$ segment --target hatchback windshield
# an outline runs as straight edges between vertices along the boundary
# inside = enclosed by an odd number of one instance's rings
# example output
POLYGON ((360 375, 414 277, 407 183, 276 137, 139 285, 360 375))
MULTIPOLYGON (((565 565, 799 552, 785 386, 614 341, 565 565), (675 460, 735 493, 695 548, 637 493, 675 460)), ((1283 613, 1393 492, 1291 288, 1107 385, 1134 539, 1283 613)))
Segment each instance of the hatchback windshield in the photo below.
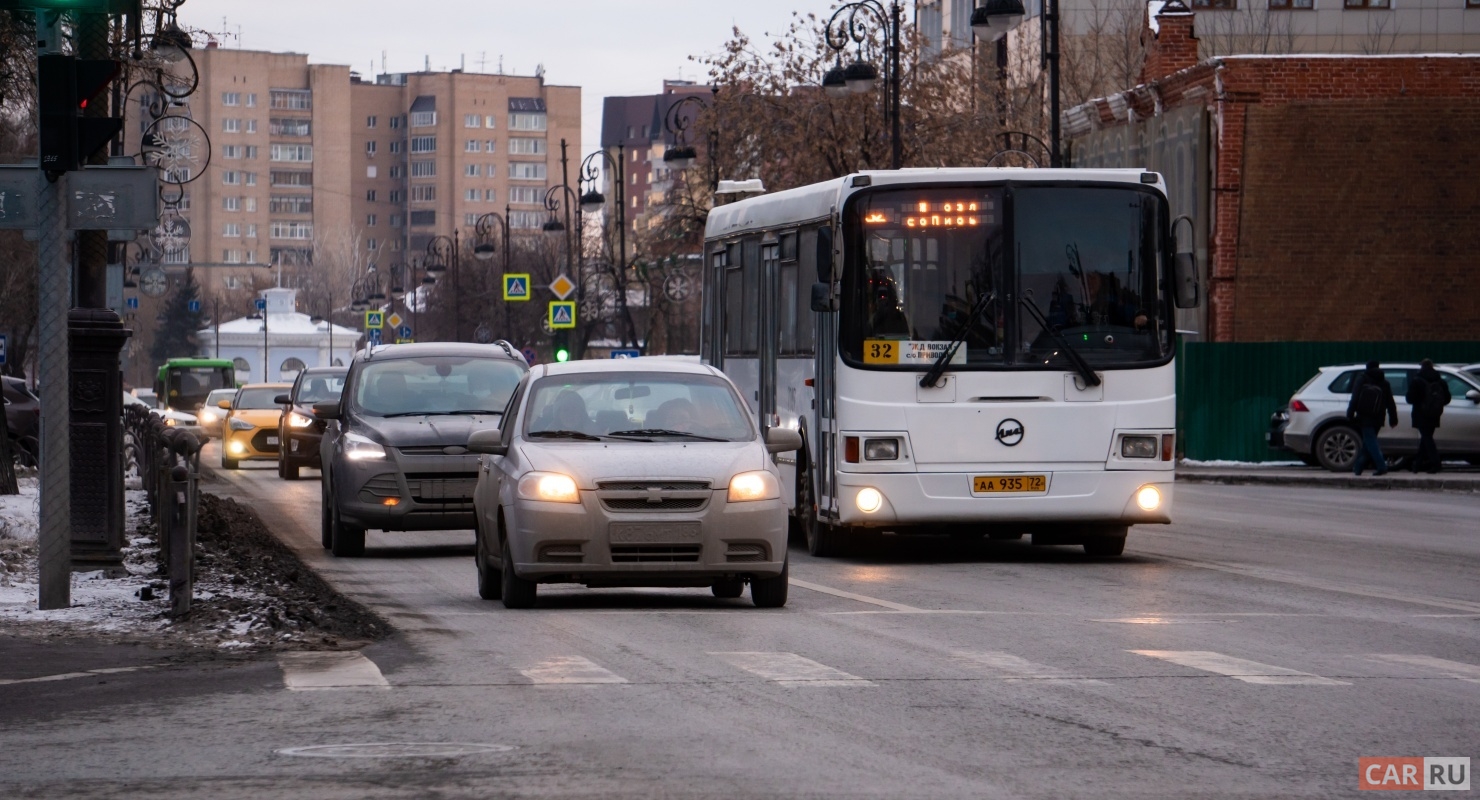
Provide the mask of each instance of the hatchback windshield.
POLYGON ((514 389, 525 372, 522 365, 506 359, 459 356, 424 356, 370 362, 363 367, 355 383, 353 400, 360 411, 372 416, 406 416, 426 414, 467 414, 502 413, 514 389))
POLYGON ((240 390, 235 405, 238 410, 255 410, 280 409, 281 405, 274 401, 277 395, 285 392, 285 387, 274 386, 266 387, 253 387, 240 390))
POLYGON ((304 376, 303 381, 299 389, 298 402, 304 404, 338 400, 342 392, 345 381, 345 372, 320 374, 310 373, 304 376))
POLYGON ((755 436, 748 417, 730 385, 719 377, 698 374, 621 372, 568 375, 543 378, 532 387, 525 422, 525 435, 534 438, 558 432, 639 438, 661 438, 679 435, 725 441, 744 441, 755 436))

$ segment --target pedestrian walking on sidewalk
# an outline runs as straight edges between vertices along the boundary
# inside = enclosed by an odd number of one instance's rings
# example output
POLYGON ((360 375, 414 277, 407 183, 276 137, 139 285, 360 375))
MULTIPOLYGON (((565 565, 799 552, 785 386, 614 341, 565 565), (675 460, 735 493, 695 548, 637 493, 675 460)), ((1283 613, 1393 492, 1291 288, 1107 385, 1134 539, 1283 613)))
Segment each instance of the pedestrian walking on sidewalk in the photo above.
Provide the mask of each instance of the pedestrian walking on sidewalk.
POLYGON ((1385 417, 1392 428, 1397 426, 1396 404, 1390 384, 1383 375, 1378 360, 1368 361, 1365 371, 1357 376, 1353 383, 1351 397, 1347 411, 1347 418, 1356 422, 1360 429, 1362 445, 1354 463, 1354 475, 1362 475, 1366 461, 1372 461, 1375 476, 1386 474, 1388 467, 1377 439, 1385 417))
POLYGON ((1439 427, 1444 408, 1452 401, 1452 395, 1443 377, 1434 368, 1431 359, 1423 359, 1419 371, 1410 381, 1405 400, 1412 406, 1412 425, 1419 431, 1420 439, 1418 451, 1412 463, 1412 471, 1417 472, 1421 470, 1434 474, 1440 470, 1441 462, 1434 438, 1434 432, 1439 427))

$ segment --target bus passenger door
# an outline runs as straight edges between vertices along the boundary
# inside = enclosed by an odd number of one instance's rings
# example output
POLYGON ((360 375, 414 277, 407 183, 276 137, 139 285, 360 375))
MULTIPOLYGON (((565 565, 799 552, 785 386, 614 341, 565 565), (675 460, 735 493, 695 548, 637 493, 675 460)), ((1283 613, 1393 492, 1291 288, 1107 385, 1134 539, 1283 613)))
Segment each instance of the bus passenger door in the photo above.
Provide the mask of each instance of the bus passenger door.
POLYGON ((778 317, 777 313, 779 245, 775 240, 762 244, 759 296, 759 316, 758 385, 757 410, 761 432, 763 436, 769 428, 777 425, 777 396, 778 317))
MULTIPOLYGON (((818 516, 823 519, 836 519, 835 484, 836 463, 835 452, 836 431, 835 408, 835 388, 837 353, 837 312, 812 310, 811 321, 815 323, 815 345, 814 388, 815 407, 813 432, 816 444, 813 460, 816 466, 816 484, 818 516)), ((816 232, 815 261, 818 282, 835 285, 835 257, 831 227, 822 227, 816 232)))

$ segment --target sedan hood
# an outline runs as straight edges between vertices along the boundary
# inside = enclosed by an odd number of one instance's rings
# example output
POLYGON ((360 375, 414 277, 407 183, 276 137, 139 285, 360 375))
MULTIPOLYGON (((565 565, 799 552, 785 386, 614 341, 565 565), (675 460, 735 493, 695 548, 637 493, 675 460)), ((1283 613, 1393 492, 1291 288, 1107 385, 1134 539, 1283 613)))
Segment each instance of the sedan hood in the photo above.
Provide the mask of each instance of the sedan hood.
POLYGON ((764 448, 758 441, 740 442, 693 442, 675 441, 629 442, 612 441, 600 442, 571 441, 537 442, 524 441, 519 445, 520 451, 533 470, 558 472, 572 476, 582 490, 595 490, 597 482, 623 479, 644 480, 663 479, 686 480, 709 480, 715 489, 727 487, 731 478, 740 472, 762 469, 769 463, 764 448))
POLYGON ((500 417, 498 413, 474 415, 432 415, 385 418, 381 417, 355 416, 352 429, 361 429, 369 433, 373 439, 387 446, 399 448, 437 446, 466 446, 472 431, 487 427, 497 427, 500 417))

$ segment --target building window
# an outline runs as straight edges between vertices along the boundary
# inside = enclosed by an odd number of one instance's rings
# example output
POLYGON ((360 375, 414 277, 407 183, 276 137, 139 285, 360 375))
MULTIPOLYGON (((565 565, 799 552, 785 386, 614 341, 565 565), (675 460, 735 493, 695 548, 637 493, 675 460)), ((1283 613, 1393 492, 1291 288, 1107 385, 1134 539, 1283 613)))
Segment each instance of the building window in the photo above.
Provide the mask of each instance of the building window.
POLYGON ((479 177, 480 173, 480 165, 476 164, 467 164, 465 167, 465 177, 479 177))
POLYGON ((487 115, 485 118, 485 123, 484 127, 490 129, 494 129, 496 126, 496 115, 487 115))
POLYGON ((411 188, 411 198, 412 202, 428 202, 435 201, 436 197, 436 185, 416 185, 411 188))
POLYGON ((368 165, 366 168, 366 176, 371 179, 376 178, 378 174, 378 169, 376 165, 368 165))
POLYGON ((367 239, 367 250, 371 251, 375 251, 377 248, 377 240, 372 238, 367 239))
POLYGON ((1237 0, 1192 0, 1191 4, 1192 8, 1197 9, 1232 10, 1237 9, 1237 0))
POLYGON ((428 153, 436 151, 436 136, 419 136, 410 138, 410 152, 414 154, 419 153, 428 153))
POLYGON ((403 203, 405 200, 405 192, 402 190, 392 190, 388 193, 389 195, 388 202, 395 204, 403 203))
POLYGON ((406 167, 403 165, 393 165, 389 171, 389 178, 404 178, 406 175, 406 167))
POLYGON ((190 263, 191 259, 189 245, 173 253, 165 253, 160 260, 160 263, 175 265, 185 265, 190 263))
POLYGON ((257 97, 258 97, 256 93, 248 93, 246 96, 246 107, 257 107, 257 97))
POLYGON ((422 211, 412 211, 410 217, 410 224, 414 226, 430 226, 436 224, 436 212, 431 210, 424 210, 422 211))
MULTIPOLYGON (((245 227, 245 237, 255 239, 257 236, 257 225, 254 223, 248 223, 245 227)), ((248 251, 248 259, 252 261, 252 256, 251 251, 248 251)))
POLYGON ((486 189, 484 192, 484 200, 491 203, 496 201, 496 191, 493 189, 486 189))
MULTIPOLYGON (((1366 8, 1387 9, 1391 7, 1391 0, 1344 0, 1344 7, 1350 9, 1366 8)), ((1466 3, 1472 7, 1473 3, 1466 3)))
POLYGON ((245 126, 245 133, 254 134, 258 131, 257 124, 257 120, 253 119, 247 119, 245 126))
POLYGON ((241 197, 227 196, 229 197, 223 197, 223 210, 228 211, 241 211, 241 197))
POLYGON ((226 159, 241 159, 243 154, 243 147, 239 145, 224 145, 222 148, 222 157, 226 159))
POLYGON ((477 202, 480 198, 480 190, 476 189, 467 189, 465 192, 465 200, 471 202, 477 202))
POLYGON ((243 199, 243 210, 248 213, 255 213, 257 210, 257 199, 254 197, 247 197, 243 199))
POLYGON ((313 210, 312 195, 275 195, 270 198, 269 211, 275 214, 281 213, 304 214, 310 214, 313 210))
POLYGON ((241 128, 241 120, 236 118, 225 118, 222 120, 223 124, 223 132, 228 133, 233 133, 240 132, 241 128))
POLYGON ((514 186, 509 188, 509 202, 512 204, 538 204, 542 202, 542 195, 544 190, 536 187, 532 187, 514 186))
POLYGON ((410 162, 411 173, 411 177, 436 177, 436 162, 432 160, 415 160, 410 162))
POLYGON ((377 142, 373 140, 366 141, 366 148, 365 148, 367 155, 374 156, 377 151, 377 142))
POLYGON ((398 228, 402 227, 402 219, 401 215, 393 214, 388 216, 388 225, 393 228, 398 228))
POLYGON ((312 186, 312 171, 271 171, 270 176, 271 186, 300 186, 307 187, 312 186))
POLYGON ((366 127, 372 129, 377 128, 377 117, 373 115, 367 117, 366 127))
POLYGON ((248 160, 254 160, 258 158, 258 153, 259 149, 258 146, 253 145, 245 146, 245 158, 248 160))
POLYGON ((510 179, 527 180, 546 180, 546 164, 539 162, 515 162, 509 164, 509 175, 510 179))
POLYGON ((226 250, 223 250, 223 262, 230 264, 238 264, 242 263, 242 252, 239 250, 230 249, 226 250))
POLYGON ((257 185, 257 173, 253 172, 242 172, 244 185, 249 186, 253 186, 257 185))
POLYGON ((223 237, 234 238, 239 238, 241 235, 241 228, 239 223, 226 223, 223 227, 223 237))
POLYGON ((366 227, 372 227, 376 226, 377 222, 377 217, 374 213, 366 216, 366 227))
POLYGON ((396 154, 402 152, 402 142, 398 140, 394 140, 389 143, 389 153, 396 154))
POLYGON ((508 154, 513 155, 542 155, 547 152, 545 139, 536 138, 510 138, 508 144, 508 154))
POLYGON ((465 152, 475 153, 483 151, 480 140, 470 139, 465 141, 465 152))
POLYGON ((481 116, 477 114, 470 114, 465 115, 464 124, 465 128, 479 128, 481 124, 481 116))
POLYGON ((239 106, 241 103, 241 94, 234 92, 226 92, 222 94, 222 105, 232 107, 239 106))
POLYGON ((1314 6, 1313 4, 1314 0, 1269 0, 1269 8, 1273 10, 1311 10, 1314 6))
POLYGON ((241 173, 234 171, 227 171, 223 173, 223 185, 241 185, 241 173))
POLYGON ((470 227, 476 226, 478 215, 474 213, 466 213, 464 219, 464 225, 470 227))
POLYGON ((546 220, 542 211, 511 211, 509 215, 509 224, 511 229, 540 229, 546 220))
POLYGON ((543 131, 547 129, 546 113, 509 113, 509 126, 510 130, 527 131, 543 131))
POLYGON ((496 152, 495 145, 496 140, 490 139, 485 141, 485 148, 486 152, 491 154, 496 152))
POLYGON ((392 116, 389 120, 389 127, 392 129, 399 129, 402 125, 402 121, 401 117, 397 116, 392 116))
POLYGON ((269 122, 269 130, 271 136, 311 136, 311 120, 290 118, 272 118, 269 122))
POLYGON ((273 144, 270 148, 270 160, 276 162, 292 162, 311 163, 313 159, 313 149, 311 145, 285 145, 273 144))
POLYGON ((435 111, 420 111, 410 113, 410 123, 411 127, 424 127, 435 126, 437 121, 437 115, 435 111))
POLYGON ((271 239, 284 239, 307 240, 312 238, 312 223, 291 221, 275 221, 271 223, 270 233, 271 239))
POLYGON ((367 191, 366 196, 366 200, 370 202, 377 202, 377 190, 372 189, 367 191))
POLYGON ((311 97, 311 92, 307 90, 289 90, 273 89, 270 93, 270 103, 272 109, 308 110, 312 108, 311 97))

